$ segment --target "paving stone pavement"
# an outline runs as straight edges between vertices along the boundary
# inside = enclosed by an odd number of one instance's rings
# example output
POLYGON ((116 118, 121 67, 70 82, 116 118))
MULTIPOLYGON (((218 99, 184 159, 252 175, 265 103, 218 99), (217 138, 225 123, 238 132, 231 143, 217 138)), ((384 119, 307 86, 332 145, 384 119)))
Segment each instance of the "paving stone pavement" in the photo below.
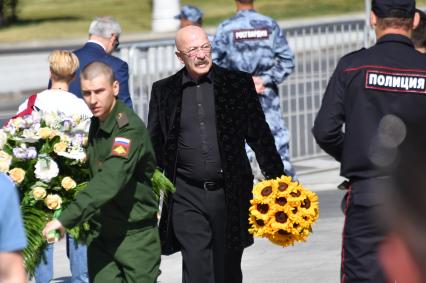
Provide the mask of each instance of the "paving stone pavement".
MULTIPOLYGON (((344 193, 339 191, 335 188, 342 180, 338 173, 338 164, 326 157, 294 162, 298 172, 300 182, 306 187, 318 193, 320 200, 320 207, 321 211, 319 220, 313 227, 314 232, 305 243, 298 243, 292 247, 283 248, 263 239, 256 239, 255 244, 245 250, 242 262, 244 283, 339 283, 339 277, 341 234, 343 223, 343 216, 339 210, 340 200, 344 193)), ((181 258, 180 253, 162 257, 161 269, 162 273, 157 282, 166 283, 176 283, 181 282, 181 258)), ((65 241, 61 241, 56 244, 54 254, 54 283, 70 283, 69 263, 65 253, 65 241)))

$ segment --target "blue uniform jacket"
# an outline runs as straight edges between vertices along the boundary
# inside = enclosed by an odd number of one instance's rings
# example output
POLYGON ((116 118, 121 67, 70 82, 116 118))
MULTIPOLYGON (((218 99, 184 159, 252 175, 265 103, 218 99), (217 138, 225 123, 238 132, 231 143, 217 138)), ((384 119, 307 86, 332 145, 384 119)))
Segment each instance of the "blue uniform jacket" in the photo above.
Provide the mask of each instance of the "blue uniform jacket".
POLYGON ((129 77, 128 68, 128 64, 124 61, 116 57, 106 53, 102 47, 96 43, 92 42, 87 42, 83 47, 75 51, 74 52, 78 58, 80 65, 79 69, 76 74, 76 78, 71 83, 69 91, 82 99, 80 84, 80 72, 85 66, 94 61, 101 61, 109 65, 113 70, 116 79, 119 83, 119 93, 118 98, 125 103, 128 107, 132 108, 132 102, 129 91, 128 82, 129 77))
POLYGON ((294 70, 294 55, 288 44, 283 32, 276 22, 271 18, 258 13, 254 10, 242 10, 237 12, 235 16, 221 23, 218 28, 213 43, 213 61, 220 66, 234 70, 240 70, 262 78, 267 89, 265 95, 277 96, 276 86, 284 81, 284 79, 294 70))
MULTIPOLYGON (((213 48, 212 58, 215 63, 222 67, 230 69, 243 71, 262 78, 265 88, 265 92, 259 96, 262 108, 265 114, 266 120, 273 134, 276 146, 284 163, 286 171, 289 175, 294 176, 295 172, 289 160, 289 144, 290 135, 281 112, 280 105, 280 99, 278 91, 278 84, 282 83, 286 77, 292 73, 294 69, 294 54, 290 48, 282 30, 272 18, 262 15, 251 9, 238 11, 235 16, 222 22, 219 26, 212 44, 213 48)), ((247 152, 250 160, 254 160, 254 153, 247 147, 247 152)))

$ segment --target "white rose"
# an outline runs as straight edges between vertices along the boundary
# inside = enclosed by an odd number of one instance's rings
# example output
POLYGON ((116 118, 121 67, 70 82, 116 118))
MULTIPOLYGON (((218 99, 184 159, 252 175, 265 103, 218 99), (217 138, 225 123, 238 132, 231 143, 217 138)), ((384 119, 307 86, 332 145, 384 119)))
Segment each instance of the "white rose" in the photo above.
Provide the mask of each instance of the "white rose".
POLYGON ((40 138, 34 130, 30 129, 24 129, 22 134, 23 140, 24 141, 29 143, 33 143, 37 142, 40 138))
POLYGON ((79 161, 83 163, 87 160, 87 156, 84 150, 72 150, 69 152, 58 152, 57 154, 66 158, 75 160, 79 161))
POLYGON ((5 152, 1 150, 0 151, 0 172, 8 172, 9 170, 12 159, 12 156, 5 152))
POLYGON ((25 122, 22 117, 18 117, 10 120, 8 125, 12 125, 15 128, 20 129, 18 128, 23 128, 25 126, 25 122))
POLYGON ((41 114, 37 111, 32 111, 32 113, 31 113, 33 121, 35 124, 40 123, 41 119, 41 114))
POLYGON ((52 159, 45 155, 44 156, 40 156, 35 166, 35 174, 38 179, 48 183, 53 178, 57 176, 58 176, 59 170, 57 163, 52 159))
POLYGON ((58 115, 56 113, 52 112, 44 112, 43 114, 43 118, 46 123, 49 127, 56 126, 57 126, 58 122, 58 115))
POLYGON ((6 143, 7 141, 7 135, 2 128, 1 130, 0 128, 0 149, 2 149, 6 143))

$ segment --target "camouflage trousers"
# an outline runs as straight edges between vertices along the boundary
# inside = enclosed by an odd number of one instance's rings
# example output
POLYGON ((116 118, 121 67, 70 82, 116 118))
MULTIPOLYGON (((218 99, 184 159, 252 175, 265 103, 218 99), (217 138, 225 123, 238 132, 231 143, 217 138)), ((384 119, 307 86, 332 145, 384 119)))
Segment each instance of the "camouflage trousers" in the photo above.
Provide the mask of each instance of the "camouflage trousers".
MULTIPOLYGON (((289 152, 289 143, 290 135, 289 131, 286 126, 284 119, 281 113, 279 102, 279 96, 275 96, 272 100, 268 97, 262 97, 260 100, 265 116, 267 122, 275 139, 275 143, 277 150, 281 157, 282 161, 284 165, 284 169, 286 174, 293 177, 297 179, 295 170, 293 166, 290 161, 289 152)), ((258 178, 260 171, 254 153, 250 147, 246 144, 246 149, 248 157, 252 167, 252 169, 256 179, 264 179, 262 178, 258 178)))

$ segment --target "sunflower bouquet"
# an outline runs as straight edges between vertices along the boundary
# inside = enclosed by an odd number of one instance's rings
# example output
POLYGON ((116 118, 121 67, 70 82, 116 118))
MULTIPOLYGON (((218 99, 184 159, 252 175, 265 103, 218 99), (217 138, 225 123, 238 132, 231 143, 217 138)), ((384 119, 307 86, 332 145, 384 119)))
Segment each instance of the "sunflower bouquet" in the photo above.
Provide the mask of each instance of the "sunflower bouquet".
MULTIPOLYGON (((27 270, 31 276, 35 267, 39 261, 46 242, 41 232, 47 221, 59 216, 62 208, 75 199, 76 194, 86 187, 89 176, 85 150, 90 122, 89 117, 73 116, 68 116, 62 113, 49 113, 33 111, 31 115, 11 119, 0 131, 0 171, 9 175, 19 190, 21 201, 21 207, 28 243, 27 247, 23 253, 27 270)), ((77 239, 90 229, 85 224, 67 231, 77 239)))
POLYGON ((280 178, 265 180, 256 184, 253 189, 253 198, 251 202, 249 221, 251 227, 249 230, 254 236, 267 238, 274 243, 284 247, 292 245, 296 242, 305 241, 308 236, 312 231, 312 224, 319 218, 319 209, 318 198, 316 194, 304 188, 297 182, 293 182, 291 177, 283 176, 280 178))

